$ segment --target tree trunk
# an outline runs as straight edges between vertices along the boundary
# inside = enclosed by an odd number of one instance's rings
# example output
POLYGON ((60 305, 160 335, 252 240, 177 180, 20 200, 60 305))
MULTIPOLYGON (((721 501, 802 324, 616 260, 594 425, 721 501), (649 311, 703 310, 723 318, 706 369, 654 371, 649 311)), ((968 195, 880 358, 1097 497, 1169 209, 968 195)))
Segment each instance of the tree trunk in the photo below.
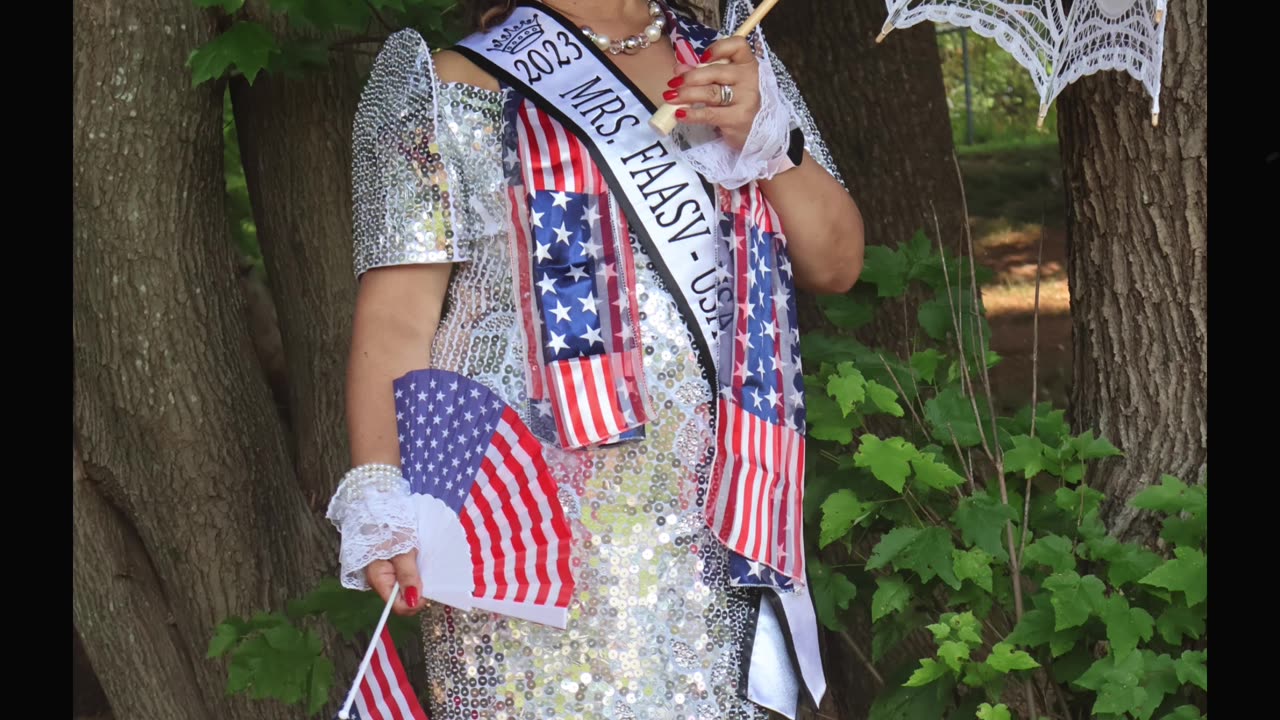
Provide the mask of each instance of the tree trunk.
MULTIPOLYGON (((953 159, 953 140, 933 25, 927 24, 895 32, 881 45, 874 42, 886 16, 883 3, 789 0, 787 6, 769 15, 763 26, 770 44, 789 69, 831 151, 849 189, 863 214, 867 243, 895 246, 922 229, 935 243, 941 241, 953 252, 959 249, 965 228, 961 181, 953 159)), ((884 306, 872 323, 857 333, 862 341, 897 351, 905 351, 906 336, 916 328, 915 309, 918 297, 884 306)), ((801 323, 807 332, 829 328, 810 297, 803 297, 800 305, 801 323)))
POLYGON ((193 88, 185 62, 190 50, 214 37, 215 21, 192 4, 137 0, 102 3, 83 0, 75 5, 74 102, 74 436, 84 473, 76 475, 75 624, 117 717, 132 719, 205 718, 257 720, 288 716, 282 707, 225 696, 225 666, 203 659, 213 629, 225 617, 280 607, 332 570, 336 539, 308 510, 289 463, 283 433, 251 346, 224 213, 220 83, 193 88))
MULTIPOLYGON (((297 79, 263 72, 251 86, 242 78, 232 79, 231 90, 241 154, 262 253, 277 311, 288 367, 289 406, 296 445, 298 479, 312 509, 323 513, 342 473, 350 467, 343 392, 355 294, 352 260, 351 142, 352 126, 364 75, 352 52, 333 52, 329 69, 312 71, 297 79)), ((272 28, 280 38, 294 34, 281 16, 271 16, 263 3, 250 3, 251 16, 272 28)))
POLYGON ((1191 483, 1203 479, 1207 458, 1207 29, 1205 0, 1182 0, 1168 8, 1160 127, 1150 126, 1150 101, 1137 82, 1122 73, 1103 73, 1082 79, 1064 93, 1058 111, 1064 177, 1068 196, 1068 264, 1074 343, 1071 421, 1074 429, 1095 428, 1126 454, 1091 466, 1088 481, 1109 496, 1103 515, 1114 535, 1136 541, 1152 541, 1160 529, 1145 513, 1139 514, 1125 504, 1131 497, 1167 472, 1191 483))
MULTIPOLYGON (((881 46, 873 42, 885 19, 884 4, 857 1, 789 0, 786 6, 769 15, 763 25, 769 43, 794 78, 864 218, 867 243, 895 246, 920 230, 955 253, 965 230, 961 182, 953 157, 953 141, 933 26, 929 24, 894 32, 881 46)), ((848 640, 827 632, 827 668, 830 691, 821 716, 853 720, 865 717, 879 689, 849 640, 870 659, 871 626, 853 626, 847 631, 848 640)), ((867 344, 905 353, 917 326, 915 311, 919 297, 912 297, 884 305, 873 322, 856 333, 867 344)), ((909 639, 879 665, 883 668, 932 653, 932 644, 923 636, 909 639)), ((814 296, 802 295, 799 305, 804 332, 833 331, 817 309, 814 296)))
POLYGON ((73 719, 78 720, 94 720, 111 718, 110 706, 102 687, 89 661, 79 634, 75 629, 73 620, 73 719))

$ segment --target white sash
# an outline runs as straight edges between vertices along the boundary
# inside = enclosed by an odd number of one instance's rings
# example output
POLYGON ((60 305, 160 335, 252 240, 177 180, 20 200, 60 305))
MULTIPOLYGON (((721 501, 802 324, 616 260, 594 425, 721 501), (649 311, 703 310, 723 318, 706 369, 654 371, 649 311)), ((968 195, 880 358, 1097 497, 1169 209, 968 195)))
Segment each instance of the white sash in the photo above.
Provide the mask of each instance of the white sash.
POLYGON ((459 43, 458 50, 517 90, 581 138, 627 213, 628 218, 681 308, 686 323, 694 332, 695 345, 714 389, 719 312, 718 286, 731 280, 717 274, 717 208, 701 177, 682 159, 672 139, 653 130, 646 121, 655 107, 571 22, 538 3, 522 1, 504 23, 488 31, 474 34, 459 43))

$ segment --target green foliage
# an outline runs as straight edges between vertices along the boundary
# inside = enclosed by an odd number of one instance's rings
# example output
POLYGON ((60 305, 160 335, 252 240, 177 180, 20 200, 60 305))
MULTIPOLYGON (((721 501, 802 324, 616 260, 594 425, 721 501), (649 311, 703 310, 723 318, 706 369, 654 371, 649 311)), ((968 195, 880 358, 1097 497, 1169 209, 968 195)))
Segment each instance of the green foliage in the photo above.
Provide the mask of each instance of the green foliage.
POLYGON ((219 36, 192 51, 187 63, 192 72, 193 85, 228 76, 243 76, 251 85, 263 70, 292 76, 327 67, 330 53, 347 52, 361 45, 376 46, 395 29, 408 27, 418 30, 432 47, 445 47, 466 34, 457 0, 270 0, 267 4, 270 13, 286 18, 289 32, 282 36, 271 32, 267 17, 250 17, 242 0, 191 0, 195 5, 230 16, 231 24, 219 36), (324 34, 322 39, 311 36, 316 33, 324 34))
MULTIPOLYGON (((215 628, 208 650, 207 658, 229 657, 227 694, 244 694, 256 700, 273 699, 286 704, 304 706, 309 717, 317 714, 327 703, 334 679, 334 666, 324 652, 323 642, 309 623, 323 616, 348 642, 373 629, 384 605, 375 593, 346 590, 334 579, 324 581, 305 597, 289 603, 286 613, 258 613, 247 621, 236 617, 227 618, 215 628)), ((402 642, 412 638, 415 630, 412 621, 392 615, 388 623, 394 638, 402 642)))
POLYGON ((1043 129, 1037 129, 1036 122, 1039 111, 1039 95, 1028 71, 994 41, 969 31, 963 40, 959 32, 941 34, 937 37, 943 77, 955 143, 959 146, 967 141, 963 44, 968 45, 970 85, 974 118, 974 143, 1023 141, 1057 137, 1056 109, 1051 107, 1043 129))
POLYGON ((863 279, 872 287, 821 304, 834 324, 852 328, 909 293, 925 292, 917 334, 896 347, 910 347, 909 355, 868 347, 849 337, 804 337, 804 351, 815 372, 805 378, 812 457, 807 505, 821 557, 811 555, 811 586, 821 622, 836 631, 856 623, 872 624, 872 660, 879 663, 910 634, 928 631, 935 650, 889 672, 886 688, 873 704, 871 718, 1013 718, 1030 676, 1039 675, 1057 687, 1037 705, 1056 714, 1064 702, 1075 716, 1146 719, 1197 717, 1207 689, 1207 485, 1190 486, 1168 475, 1133 498, 1130 504, 1160 517, 1165 553, 1108 535, 1100 514, 1106 496, 1085 482, 1087 465, 1121 454, 1110 442, 1089 430, 1073 432, 1062 411, 1044 403, 1005 416, 994 412, 982 371, 996 361, 985 345, 989 335, 975 282, 986 274, 965 259, 936 257, 929 241, 919 234, 909 242, 868 252, 863 279))

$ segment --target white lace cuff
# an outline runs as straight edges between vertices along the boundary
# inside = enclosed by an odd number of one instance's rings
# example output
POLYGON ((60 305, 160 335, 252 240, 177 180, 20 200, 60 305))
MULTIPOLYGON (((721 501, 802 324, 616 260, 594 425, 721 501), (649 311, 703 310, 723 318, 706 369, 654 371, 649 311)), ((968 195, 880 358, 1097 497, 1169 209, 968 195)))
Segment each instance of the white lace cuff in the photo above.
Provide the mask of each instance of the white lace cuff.
POLYGON ((364 569, 374 560, 389 559, 417 548, 416 515, 410 496, 409 484, 397 466, 370 464, 354 468, 345 475, 331 501, 326 516, 342 535, 340 554, 342 586, 363 591, 369 588, 364 569))
POLYGON ((736 189, 756 180, 769 179, 780 172, 793 166, 786 154, 789 146, 792 115, 788 104, 779 89, 769 53, 765 52, 759 63, 759 87, 761 106, 753 122, 751 130, 741 150, 736 150, 722 137, 690 147, 682 152, 687 160, 709 181, 729 189, 736 189))

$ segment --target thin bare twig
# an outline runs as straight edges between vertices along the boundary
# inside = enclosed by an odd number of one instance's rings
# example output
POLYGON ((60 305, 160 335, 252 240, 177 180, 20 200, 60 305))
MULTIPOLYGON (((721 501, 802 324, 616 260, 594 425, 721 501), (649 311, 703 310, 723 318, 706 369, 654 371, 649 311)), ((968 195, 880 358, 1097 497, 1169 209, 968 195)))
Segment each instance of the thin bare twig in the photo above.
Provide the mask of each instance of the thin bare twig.
MULTIPOLYGON (((1036 429, 1038 398, 1038 369, 1040 298, 1044 239, 1044 225, 1042 221, 1038 243, 1033 318, 1032 379, 1031 400, 1031 414, 1030 435, 1034 438, 1036 434, 1036 429)), ((1018 557, 1020 566, 1027 545, 1032 478, 1028 477, 1026 483, 1022 529, 1018 557)))
POLYGON ((368 8, 372 14, 382 26, 385 29, 389 32, 395 32, 395 28, 391 26, 374 5, 368 0, 364 0, 364 3, 368 8))
MULTIPOLYGON (((906 400, 906 393, 892 369, 887 362, 882 353, 878 353, 878 355, 901 396, 906 400)), ((909 400, 907 404, 913 418, 916 422, 922 432, 927 434, 927 429, 922 420, 916 412, 914 405, 909 400)), ((917 388, 917 397, 918 395, 918 386, 917 388)))
POLYGON ((847 632, 841 632, 840 634, 850 648, 864 665, 873 678, 882 689, 885 685, 885 681, 874 666, 870 661, 856 642, 849 636, 847 632))
MULTIPOLYGON (((1008 486, 1004 473, 1002 450, 999 443, 998 430, 986 358, 986 350, 983 335, 980 331, 975 333, 979 347, 979 360, 983 384, 992 424, 992 442, 988 443, 981 419, 963 348, 963 339, 960 327, 962 321, 955 307, 956 303, 952 296, 945 251, 942 247, 939 231, 939 246, 943 256, 942 266, 947 287, 948 300, 952 307, 952 320, 956 330, 960 353, 963 381, 968 392, 983 448, 995 466, 995 473, 1000 489, 1002 505, 1009 506, 1008 486)), ((1014 597, 1016 619, 1020 621, 1024 613, 1024 608, 1019 557, 1011 520, 1006 520, 1005 527, 1014 597)), ((976 294, 980 292, 976 280, 975 257, 967 207, 967 199, 957 155, 953 149, 953 160, 961 193, 961 201, 964 212, 964 232, 970 265, 971 291, 976 294)), ((1034 688, 1028 679, 1023 686, 1030 717, 1038 717, 1034 688)), ((937 227, 936 211, 933 219, 937 227)), ((1027 521, 1024 514, 1023 525, 1027 521)))

